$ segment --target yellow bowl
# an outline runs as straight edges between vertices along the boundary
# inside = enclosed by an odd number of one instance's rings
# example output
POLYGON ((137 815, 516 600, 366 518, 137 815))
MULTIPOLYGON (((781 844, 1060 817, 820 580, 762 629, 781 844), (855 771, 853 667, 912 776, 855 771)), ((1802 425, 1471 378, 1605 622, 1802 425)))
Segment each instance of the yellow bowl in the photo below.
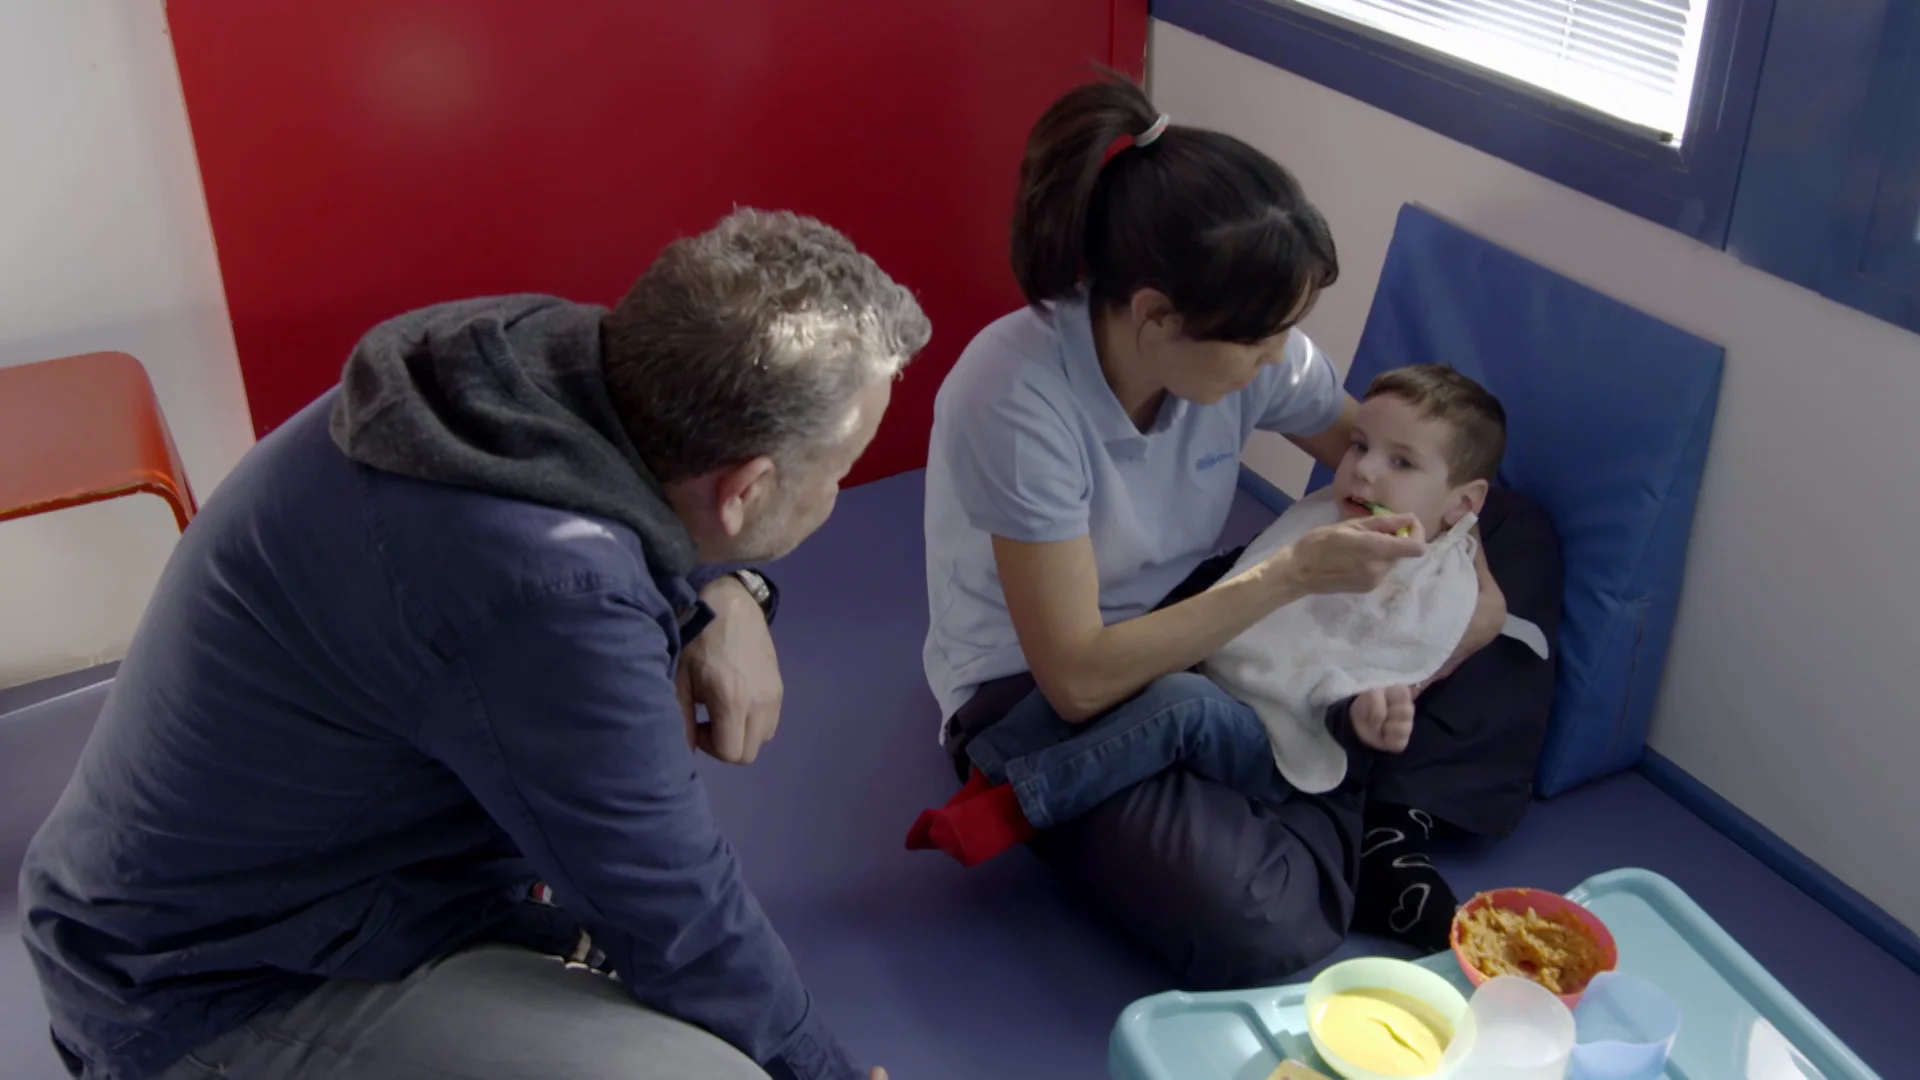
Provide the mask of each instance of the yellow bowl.
POLYGON ((1310 983, 1306 1000, 1309 1035, 1317 1052, 1329 1067, 1346 1080, 1438 1080, 1451 1075, 1470 1048, 1474 1037, 1474 1022, 1465 996, 1442 976, 1414 964, 1389 958, 1361 958, 1330 966, 1310 983), (1337 1032, 1322 1031, 1329 1004, 1336 996, 1357 992, 1395 1002, 1441 1036, 1443 1054, 1438 1066, 1424 1073, 1379 1072, 1350 1058, 1337 1032))

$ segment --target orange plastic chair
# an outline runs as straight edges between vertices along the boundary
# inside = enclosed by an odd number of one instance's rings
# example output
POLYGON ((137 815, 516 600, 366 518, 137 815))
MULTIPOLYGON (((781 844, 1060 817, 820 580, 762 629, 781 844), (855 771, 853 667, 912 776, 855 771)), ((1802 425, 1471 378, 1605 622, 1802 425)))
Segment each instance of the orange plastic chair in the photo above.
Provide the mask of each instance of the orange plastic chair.
POLYGON ((0 522, 142 492, 161 496, 169 505, 182 532, 197 510, 182 464, 145 370, 134 357, 120 352, 100 352, 0 368, 0 522))

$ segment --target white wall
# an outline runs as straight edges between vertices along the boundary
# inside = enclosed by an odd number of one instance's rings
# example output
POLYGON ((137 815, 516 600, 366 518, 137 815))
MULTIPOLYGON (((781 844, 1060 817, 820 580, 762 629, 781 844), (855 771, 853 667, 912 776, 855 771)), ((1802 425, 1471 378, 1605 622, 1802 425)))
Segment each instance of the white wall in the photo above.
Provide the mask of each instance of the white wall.
MULTIPOLYGON (((203 499, 251 443, 251 430, 161 0, 8 0, 0 5, 0 189, 0 366, 108 348, 130 352, 147 365, 197 493, 203 499)), ((119 657, 176 535, 170 514, 157 498, 142 496, 0 525, 0 686, 119 657)))
MULTIPOLYGON (((1920 338, 1753 270, 1716 251, 1352 99, 1179 29, 1155 23, 1149 64, 1154 97, 1177 121, 1224 130, 1251 141, 1293 170, 1331 222, 1343 261, 1340 283, 1319 302, 1306 328, 1332 356, 1349 358, 1357 345, 1400 205, 1416 201, 1497 243, 1728 348, 1724 383, 1674 640, 1653 730, 1652 745, 1902 920, 1920 928, 1920 792, 1920 722, 1912 680, 1920 665, 1920 496, 1920 338)), ((1307 475, 1304 457, 1276 438, 1254 448, 1248 459, 1281 486, 1297 491, 1307 475)))

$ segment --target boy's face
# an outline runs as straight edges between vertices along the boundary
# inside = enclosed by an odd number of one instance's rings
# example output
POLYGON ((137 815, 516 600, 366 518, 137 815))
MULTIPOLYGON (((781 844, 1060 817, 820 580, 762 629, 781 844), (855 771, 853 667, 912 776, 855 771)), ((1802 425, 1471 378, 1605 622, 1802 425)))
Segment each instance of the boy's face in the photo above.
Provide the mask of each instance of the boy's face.
POLYGON ((1412 514, 1419 519, 1429 539, 1441 534, 1469 511, 1479 512, 1488 486, 1483 479, 1456 486, 1450 482, 1447 460, 1453 429, 1400 397, 1383 393, 1361 404, 1352 443, 1337 469, 1332 485, 1343 519, 1369 516, 1372 511, 1363 503, 1377 503, 1394 512, 1412 514))

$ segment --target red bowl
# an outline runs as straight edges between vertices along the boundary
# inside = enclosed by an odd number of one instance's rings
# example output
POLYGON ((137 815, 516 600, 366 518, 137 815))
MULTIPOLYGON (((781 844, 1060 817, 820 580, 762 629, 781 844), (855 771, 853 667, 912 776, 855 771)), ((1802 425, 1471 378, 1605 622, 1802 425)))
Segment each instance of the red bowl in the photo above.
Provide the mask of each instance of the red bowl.
MULTIPOLYGON (((1606 925, 1583 906, 1561 895, 1543 890, 1524 888, 1509 888, 1478 894, 1461 907, 1455 916, 1450 933, 1450 943, 1463 974, 1475 989, 1488 982, 1489 976, 1478 970, 1468 959, 1462 944, 1466 918, 1487 905, 1523 914, 1530 908, 1543 916, 1567 915, 1574 919, 1592 935, 1602 952, 1602 963, 1598 973, 1613 970, 1618 966, 1618 948, 1616 940, 1606 925)), ((1557 995, 1570 1010, 1577 1006, 1585 991, 1584 986, 1579 992, 1557 995)))

